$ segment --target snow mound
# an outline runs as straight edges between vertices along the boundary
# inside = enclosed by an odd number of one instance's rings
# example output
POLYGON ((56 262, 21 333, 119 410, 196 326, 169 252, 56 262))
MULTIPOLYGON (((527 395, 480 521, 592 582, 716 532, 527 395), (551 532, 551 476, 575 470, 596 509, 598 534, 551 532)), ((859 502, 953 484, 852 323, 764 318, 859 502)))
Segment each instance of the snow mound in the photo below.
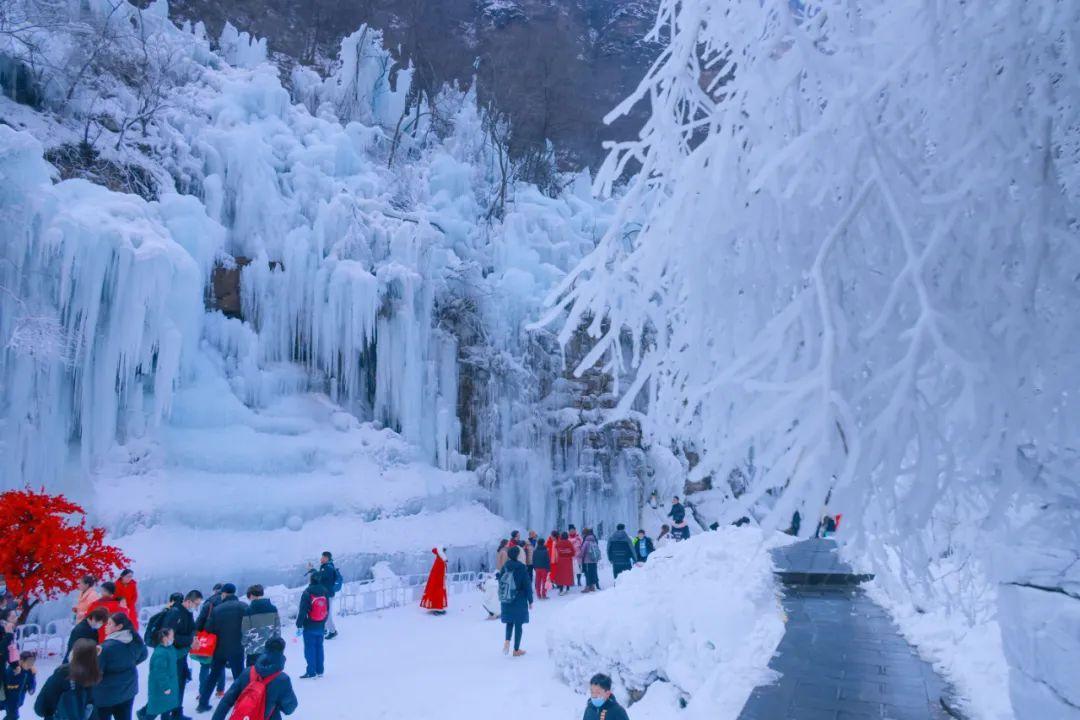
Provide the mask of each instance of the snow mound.
POLYGON ((573 687, 583 687, 594 672, 610 673, 621 695, 649 690, 641 703, 647 717, 670 717, 678 708, 678 699, 686 700, 688 716, 707 711, 714 717, 724 717, 723 709, 731 708, 733 718, 755 686, 769 679, 766 665, 785 631, 768 550, 785 542, 786 535, 764 533, 756 528, 725 528, 659 548, 647 563, 621 576, 615 587, 580 599, 566 606, 546 641, 563 680, 573 687))

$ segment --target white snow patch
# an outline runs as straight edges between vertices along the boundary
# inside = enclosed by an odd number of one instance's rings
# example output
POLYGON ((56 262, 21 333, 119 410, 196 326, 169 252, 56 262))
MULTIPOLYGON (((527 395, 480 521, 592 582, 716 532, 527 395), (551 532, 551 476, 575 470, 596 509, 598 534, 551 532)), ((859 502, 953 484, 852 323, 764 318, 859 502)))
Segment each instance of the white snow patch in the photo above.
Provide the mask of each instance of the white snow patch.
POLYGON ((690 699, 683 718, 736 718, 753 688, 773 677, 766 666, 784 632, 783 614, 777 598, 769 549, 791 539, 779 534, 765 534, 758 529, 726 527, 659 548, 647 563, 621 576, 613 588, 587 596, 567 607, 547 637, 560 676, 573 687, 582 686, 595 671, 608 671, 621 691, 647 689, 646 699, 656 690, 658 697, 647 700, 645 717, 663 720, 678 711, 677 697, 690 699))

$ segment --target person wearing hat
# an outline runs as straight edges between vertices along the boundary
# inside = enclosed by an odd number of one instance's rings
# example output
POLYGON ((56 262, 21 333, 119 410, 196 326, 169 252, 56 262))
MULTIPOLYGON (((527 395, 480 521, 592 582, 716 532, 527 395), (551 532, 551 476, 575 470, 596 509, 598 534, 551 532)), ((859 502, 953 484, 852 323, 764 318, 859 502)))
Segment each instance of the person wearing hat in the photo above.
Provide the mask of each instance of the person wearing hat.
POLYGON ((298 701, 292 686, 290 676, 284 672, 286 661, 284 653, 285 641, 279 637, 273 637, 266 642, 265 649, 254 665, 232 684, 215 711, 212 720, 224 720, 240 698, 245 688, 256 678, 266 683, 264 716, 266 720, 281 720, 282 715, 291 715, 298 708, 298 701))
POLYGON ((210 710, 209 699, 212 690, 223 676, 227 665, 230 668, 234 682, 244 671, 244 649, 242 633, 243 620, 248 606, 236 597, 236 586, 232 583, 224 583, 221 589, 221 601, 209 611, 205 624, 205 630, 217 636, 217 643, 210 665, 210 671, 205 679, 200 678, 199 701, 195 712, 206 712, 210 710))

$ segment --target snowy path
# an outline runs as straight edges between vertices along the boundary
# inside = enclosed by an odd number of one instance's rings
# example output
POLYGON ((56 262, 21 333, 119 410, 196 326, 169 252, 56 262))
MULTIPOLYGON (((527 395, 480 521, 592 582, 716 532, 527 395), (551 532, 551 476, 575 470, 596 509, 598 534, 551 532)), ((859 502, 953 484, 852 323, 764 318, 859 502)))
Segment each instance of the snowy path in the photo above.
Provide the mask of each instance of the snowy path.
MULTIPOLYGON (((503 624, 486 620, 479 591, 453 596, 450 610, 443 616, 433 616, 417 607, 404 607, 336 619, 340 636, 326 644, 326 674, 322 679, 299 680, 304 671, 303 643, 288 632, 286 672, 292 677, 300 705, 293 717, 302 720, 396 720, 405 717, 416 720, 473 720, 486 717, 512 717, 516 720, 557 720, 580 717, 586 699, 557 679, 546 648, 546 631, 559 607, 575 600, 578 594, 536 603, 523 640, 524 657, 512 658, 502 655, 503 624)), ((140 695, 135 708, 144 705, 148 662, 140 666, 140 695)), ((189 715, 195 710, 195 683, 189 683, 184 706, 189 715)), ((38 674, 41 682, 51 674, 57 662, 43 662, 38 674)), ((197 676, 198 664, 189 661, 193 674, 197 676)), ((209 719, 211 714, 194 716, 209 719)), ((28 705, 23 712, 33 714, 28 705)))
MULTIPOLYGON (((503 624, 486 620, 478 592, 452 598, 457 601, 445 616, 431 616, 417 607, 407 607, 341 619, 338 624, 341 636, 327 643, 326 676, 318 680, 294 680, 300 702, 299 718, 321 720, 396 720, 405 717, 427 720, 451 720, 490 717, 512 717, 518 720, 550 720, 579 717, 585 705, 584 695, 574 693, 557 679, 547 652, 545 636, 554 608, 573 599, 554 599, 536 604, 523 638, 524 658, 509 658, 501 654, 503 624)), ((302 643, 289 640, 287 669, 294 678, 303 673, 302 643)))

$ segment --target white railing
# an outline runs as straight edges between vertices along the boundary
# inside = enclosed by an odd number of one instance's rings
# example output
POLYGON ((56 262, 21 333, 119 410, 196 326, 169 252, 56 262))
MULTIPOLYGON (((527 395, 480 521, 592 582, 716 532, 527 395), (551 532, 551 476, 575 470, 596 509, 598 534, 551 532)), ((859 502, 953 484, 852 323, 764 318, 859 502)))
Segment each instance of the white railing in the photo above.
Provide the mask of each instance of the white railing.
MULTIPOLYGON (((332 600, 332 610, 336 616, 353 615, 419 603, 428 575, 409 575, 382 579, 372 579, 345 583, 341 591, 332 600)), ((16 633, 19 649, 37 651, 39 656, 47 654, 51 647, 57 647, 57 654, 63 654, 72 625, 71 621, 53 621, 44 626, 44 630, 37 624, 20 625, 16 633)), ((268 593, 268 597, 277 608, 283 619, 297 617, 303 587, 268 593)), ((469 571, 447 574, 448 595, 460 595, 477 586, 489 573, 469 571)), ((166 606, 162 604, 140 607, 138 614, 140 629, 145 628, 150 618, 166 606)))
POLYGON ((63 655, 66 649, 66 643, 72 627, 72 622, 65 620, 56 620, 42 626, 36 623, 29 623, 16 627, 16 646, 22 651, 31 651, 36 653, 38 657, 46 657, 52 655, 63 655))

